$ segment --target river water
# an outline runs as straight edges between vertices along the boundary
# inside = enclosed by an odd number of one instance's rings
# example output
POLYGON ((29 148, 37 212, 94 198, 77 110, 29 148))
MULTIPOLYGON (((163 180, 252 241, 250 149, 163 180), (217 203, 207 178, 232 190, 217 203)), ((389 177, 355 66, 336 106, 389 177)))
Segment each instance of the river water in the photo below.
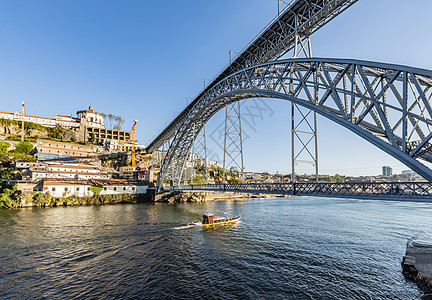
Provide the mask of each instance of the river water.
POLYGON ((59 299, 83 298, 98 299, 325 299, 418 299, 421 293, 414 283, 408 282, 402 277, 400 264, 408 239, 432 240, 432 204, 305 197, 228 200, 203 203, 159 204, 154 203, 11 210, 0 210, 0 298, 5 299, 12 298, 29 299, 36 298, 59 299), (242 215, 242 221, 235 225, 209 230, 184 224, 201 217, 206 211, 222 215, 242 215))

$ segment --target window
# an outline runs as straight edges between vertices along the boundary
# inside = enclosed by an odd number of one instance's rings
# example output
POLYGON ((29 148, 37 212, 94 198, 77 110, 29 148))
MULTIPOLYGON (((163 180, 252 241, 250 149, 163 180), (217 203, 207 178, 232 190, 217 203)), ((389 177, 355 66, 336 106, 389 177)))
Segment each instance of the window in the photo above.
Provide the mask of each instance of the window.
POLYGON ((55 191, 55 187, 52 187, 52 191, 55 191))
POLYGON ((123 187, 123 190, 126 190, 126 187, 123 187))
POLYGON ((132 187, 132 190, 135 190, 135 187, 132 187))
POLYGON ((63 189, 66 191, 68 191, 68 188, 66 187, 63 189))
POLYGON ((90 191, 90 187, 89 188, 88 186, 87 191, 90 191))
POLYGON ((112 189, 115 191, 118 189, 115 187, 112 189))
POLYGON ((77 186, 76 191, 79 191, 79 187, 78 188, 77 186))
POLYGON ((105 192, 107 189, 107 187, 104 187, 105 192))

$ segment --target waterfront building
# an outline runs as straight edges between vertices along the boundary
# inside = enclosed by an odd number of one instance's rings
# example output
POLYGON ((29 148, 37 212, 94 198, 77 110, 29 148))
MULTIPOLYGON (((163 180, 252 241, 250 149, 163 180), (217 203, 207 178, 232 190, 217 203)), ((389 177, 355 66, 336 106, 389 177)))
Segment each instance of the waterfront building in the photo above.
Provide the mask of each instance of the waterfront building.
POLYGON ((137 170, 133 172, 133 179, 135 180, 139 180, 148 183, 153 182, 153 171, 151 170, 137 170))
POLYGON ((88 197, 93 196, 93 192, 89 188, 94 185, 90 180, 80 180, 63 178, 59 179, 55 178, 45 178, 42 182, 42 187, 41 191, 45 193, 49 193, 51 196, 56 197, 74 196, 81 197, 88 197))
POLYGON ((122 179, 95 179, 91 181, 96 185, 103 187, 103 189, 100 194, 102 195, 121 194, 145 194, 147 190, 148 186, 144 184, 128 180, 122 179))
POLYGON ((66 197, 70 196, 83 197, 90 197, 94 195, 91 189, 92 186, 101 187, 100 195, 109 195, 132 194, 146 194, 148 186, 135 182, 119 179, 105 179, 83 180, 79 180, 68 178, 45 178, 42 183, 38 188, 41 192, 48 193, 54 197, 66 197))

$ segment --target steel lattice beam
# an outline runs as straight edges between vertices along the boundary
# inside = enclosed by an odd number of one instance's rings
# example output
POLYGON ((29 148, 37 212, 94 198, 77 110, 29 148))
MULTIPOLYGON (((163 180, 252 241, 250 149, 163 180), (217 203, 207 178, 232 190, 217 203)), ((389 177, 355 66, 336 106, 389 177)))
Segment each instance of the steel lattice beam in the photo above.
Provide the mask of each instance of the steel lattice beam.
POLYGON ((293 2, 289 5, 244 48, 190 103, 147 147, 147 151, 152 152, 160 147, 165 140, 170 140, 184 121, 187 116, 201 97, 205 94, 224 78, 234 73, 257 64, 268 62, 272 60, 276 60, 295 47, 296 43, 296 37, 303 38, 307 38, 353 4, 359 0, 298 0, 293 2))
POLYGON ((432 202, 432 184, 423 182, 395 182, 373 183, 301 183, 269 183, 247 184, 218 184, 196 185, 177 186, 170 189, 174 191, 205 191, 226 192, 247 193, 264 194, 287 195, 329 197, 367 199, 374 200, 408 201, 413 202, 432 202))
POLYGON ((432 71, 403 66, 355 60, 305 58, 271 62, 244 69, 229 76, 217 83, 196 102, 175 135, 162 166, 158 185, 159 189, 164 181, 172 180, 174 185, 178 185, 186 157, 189 152, 197 131, 190 128, 200 128, 218 111, 228 104, 245 99, 261 97, 284 99, 315 111, 319 114, 345 127, 394 157, 432 183, 432 171, 419 161, 419 158, 432 163, 431 143, 432 133, 432 71), (312 96, 313 92, 317 93, 318 99, 312 96), (296 76, 292 76, 292 72, 296 72, 296 76))

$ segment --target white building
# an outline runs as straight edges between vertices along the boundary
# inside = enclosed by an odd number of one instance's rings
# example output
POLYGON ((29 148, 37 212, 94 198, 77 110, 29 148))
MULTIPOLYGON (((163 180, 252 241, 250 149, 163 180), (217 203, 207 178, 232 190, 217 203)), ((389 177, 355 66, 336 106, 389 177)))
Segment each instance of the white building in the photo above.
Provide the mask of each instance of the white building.
POLYGON ((62 179, 61 179, 47 178, 43 180, 43 189, 44 194, 49 192, 51 196, 56 197, 66 197, 70 196, 85 197, 89 197, 93 196, 93 192, 89 188, 94 185, 91 181, 87 180, 62 179))
POLYGON ((21 161, 16 161, 16 166, 22 175, 23 176, 29 176, 33 180, 39 180, 45 178, 65 178, 81 180, 98 179, 107 179, 110 177, 108 173, 103 171, 97 166, 81 163, 72 163, 64 161, 55 161, 33 162, 21 161))
POLYGON ((67 179, 45 178, 43 181, 42 189, 44 193, 49 193, 54 197, 67 197, 71 196, 82 197, 89 197, 94 195, 90 188, 93 186, 98 186, 103 187, 99 195, 128 194, 145 194, 147 190, 147 186, 141 185, 125 180, 112 179, 84 180, 67 179))
POLYGON ((101 114, 94 111, 92 106, 90 106, 89 109, 85 110, 78 111, 77 114, 78 118, 82 124, 83 123, 87 127, 104 128, 104 116, 101 114))
POLYGON ((96 179, 91 181, 97 185, 103 187, 103 190, 101 191, 101 195, 120 194, 142 194, 146 193, 148 186, 146 185, 141 185, 134 182, 122 179, 96 179))
POLYGON ((25 114, 23 115, 19 112, 6 112, 0 111, 0 118, 3 119, 18 121, 30 122, 42 125, 48 127, 54 127, 58 125, 65 127, 80 127, 81 122, 82 124, 88 127, 104 128, 104 118, 102 114, 95 112, 91 106, 86 110, 82 110, 77 112, 77 118, 71 116, 67 116, 55 114, 55 118, 49 118, 45 117, 35 116, 25 114))

